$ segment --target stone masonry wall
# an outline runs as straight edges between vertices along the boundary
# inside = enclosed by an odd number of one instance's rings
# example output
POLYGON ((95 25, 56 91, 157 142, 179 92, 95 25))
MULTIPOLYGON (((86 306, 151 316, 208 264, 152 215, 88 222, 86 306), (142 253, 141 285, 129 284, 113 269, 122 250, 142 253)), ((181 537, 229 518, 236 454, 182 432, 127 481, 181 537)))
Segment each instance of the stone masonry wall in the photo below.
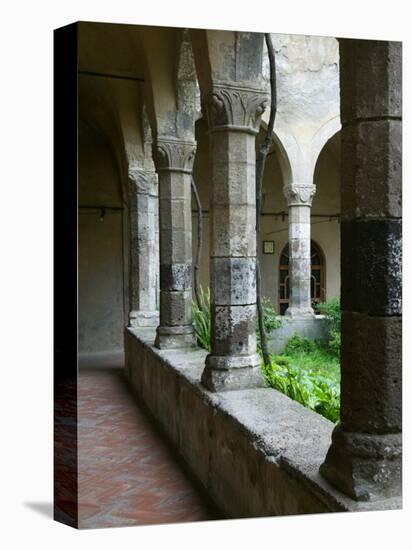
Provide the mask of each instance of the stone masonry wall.
MULTIPOLYGON (((202 485, 226 517, 237 518, 369 509, 368 503, 357 503, 335 491, 319 476, 318 469, 326 452, 333 427, 332 423, 272 389, 263 388, 217 393, 208 392, 200 383, 206 353, 199 349, 185 350, 159 350, 153 347, 153 330, 141 329, 125 331, 126 369, 130 386, 153 417, 192 473, 202 485)), ((395 499, 374 503, 374 509, 396 508, 400 503, 395 499)))

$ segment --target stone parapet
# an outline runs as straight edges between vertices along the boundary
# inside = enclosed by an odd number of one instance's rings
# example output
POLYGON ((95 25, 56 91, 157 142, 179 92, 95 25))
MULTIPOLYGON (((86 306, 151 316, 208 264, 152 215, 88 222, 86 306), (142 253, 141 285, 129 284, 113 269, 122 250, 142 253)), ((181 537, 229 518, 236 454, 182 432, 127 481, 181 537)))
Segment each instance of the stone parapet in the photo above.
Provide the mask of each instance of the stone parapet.
POLYGON ((226 517, 238 518, 346 511, 361 511, 399 509, 402 503, 400 497, 389 497, 367 502, 358 502, 339 492, 320 476, 318 470, 327 450, 333 429, 331 422, 275 390, 270 388, 241 389, 231 392, 210 392, 200 383, 206 352, 197 348, 189 350, 159 350, 153 347, 153 329, 126 330, 125 339, 127 376, 129 385, 147 409, 191 473, 226 517))

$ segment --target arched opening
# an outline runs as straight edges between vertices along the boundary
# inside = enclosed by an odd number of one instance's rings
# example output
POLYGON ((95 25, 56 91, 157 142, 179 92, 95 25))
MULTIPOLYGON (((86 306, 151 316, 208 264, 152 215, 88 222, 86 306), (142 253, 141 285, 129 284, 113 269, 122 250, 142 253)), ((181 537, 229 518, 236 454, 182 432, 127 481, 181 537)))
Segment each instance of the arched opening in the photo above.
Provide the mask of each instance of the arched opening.
MULTIPOLYGON (((326 272, 325 258, 322 250, 318 244, 312 240, 311 243, 311 295, 312 307, 315 308, 318 303, 325 301, 326 293, 326 283, 325 270, 326 272)), ((279 311, 280 315, 284 315, 289 305, 290 290, 289 279, 289 243, 287 243, 283 249, 280 256, 279 267, 279 311)))
POLYGON ((118 164, 111 147, 103 132, 89 121, 79 118, 79 202, 78 231, 79 262, 78 275, 79 303, 78 324, 79 322, 78 343, 79 353, 83 355, 102 353, 117 353, 123 349, 123 328, 125 323, 124 300, 124 257, 123 228, 124 220, 122 188, 119 178, 118 164))
POLYGON ((316 186, 316 191, 311 210, 311 237, 320 245, 329 265, 325 277, 325 285, 327 289, 326 300, 331 298, 340 296, 340 172, 340 143, 341 135, 339 131, 327 141, 320 153, 315 167, 314 182, 316 186))
MULTIPOLYGON (((262 297, 269 300, 275 309, 277 308, 278 296, 278 272, 277 267, 280 253, 287 239, 288 231, 288 207, 282 187, 290 180, 290 164, 282 144, 278 137, 274 134, 265 166, 262 191, 261 226, 260 242, 258 243, 257 254, 260 260, 262 297)), ((256 146, 257 152, 266 134, 266 125, 262 123, 257 139, 256 146)))

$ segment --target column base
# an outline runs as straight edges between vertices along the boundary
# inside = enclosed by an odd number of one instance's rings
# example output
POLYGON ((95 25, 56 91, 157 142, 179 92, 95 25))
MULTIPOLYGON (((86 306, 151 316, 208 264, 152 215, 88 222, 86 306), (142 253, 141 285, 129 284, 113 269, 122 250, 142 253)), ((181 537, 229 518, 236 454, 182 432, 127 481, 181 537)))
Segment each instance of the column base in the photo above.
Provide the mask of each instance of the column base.
POLYGON ((159 349, 174 349, 191 347, 195 346, 194 333, 193 325, 186 325, 184 326, 157 326, 156 333, 155 346, 159 349))
POLYGON ((312 307, 310 307, 302 308, 294 306, 290 306, 285 312, 285 316, 288 316, 292 318, 315 318, 316 316, 312 307))
POLYGON ((202 375, 201 382, 207 389, 213 392, 236 390, 265 387, 264 379, 261 368, 261 357, 257 354, 245 356, 218 356, 209 354, 206 359, 206 365, 202 375))
POLYGON ((332 443, 327 454, 325 461, 320 468, 321 475, 333 486, 353 499, 359 501, 369 501, 401 495, 402 487, 401 475, 402 471, 402 437, 401 433, 379 435, 344 432, 339 424, 334 430, 332 436, 332 443))
POLYGON ((140 310, 134 310, 129 313, 129 327, 133 328, 134 327, 149 327, 158 326, 159 322, 159 312, 155 310, 150 311, 140 310))

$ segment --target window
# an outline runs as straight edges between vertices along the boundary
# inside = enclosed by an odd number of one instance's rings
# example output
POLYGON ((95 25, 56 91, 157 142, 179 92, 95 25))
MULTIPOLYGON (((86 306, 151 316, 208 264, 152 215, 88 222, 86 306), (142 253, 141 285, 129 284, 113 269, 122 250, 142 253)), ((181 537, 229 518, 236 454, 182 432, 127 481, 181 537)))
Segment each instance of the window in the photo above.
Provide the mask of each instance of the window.
MULTIPOLYGON (((312 308, 317 303, 325 301, 325 263, 323 253, 318 245, 313 241, 311 241, 311 290, 312 308)), ((289 305, 289 297, 290 293, 289 282, 289 242, 284 248, 280 256, 279 273, 279 314, 284 315, 289 305)))

